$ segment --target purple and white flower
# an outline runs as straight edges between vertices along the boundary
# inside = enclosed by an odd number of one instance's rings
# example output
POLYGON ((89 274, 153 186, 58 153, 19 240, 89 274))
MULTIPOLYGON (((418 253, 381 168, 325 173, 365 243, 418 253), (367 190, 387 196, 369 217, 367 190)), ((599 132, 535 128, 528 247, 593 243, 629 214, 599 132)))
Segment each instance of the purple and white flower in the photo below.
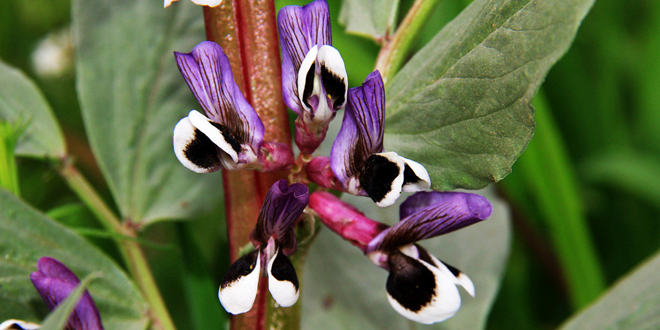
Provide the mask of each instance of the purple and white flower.
POLYGON ((173 140, 175 153, 180 162, 186 167, 198 173, 206 173, 216 171, 222 168, 233 170, 249 167, 258 167, 260 151, 264 134, 264 126, 256 112, 244 97, 234 80, 229 61, 219 45, 209 40, 196 45, 190 53, 174 52, 177 65, 186 82, 204 111, 204 114, 194 110, 178 122, 174 130, 173 140))
POLYGON ((348 87, 348 80, 344 62, 338 50, 332 47, 332 42, 328 6, 326 0, 317 0, 302 7, 298 6, 286 6, 279 11, 277 20, 282 56, 282 72, 283 98, 288 107, 297 114, 295 140, 302 153, 310 154, 319 146, 326 134, 329 122, 335 117, 337 111, 345 106, 348 87))
POLYGON ((297 243, 293 227, 307 205, 309 200, 309 189, 305 185, 298 183, 288 185, 286 180, 279 180, 270 189, 266 197, 254 230, 251 235, 251 239, 256 249, 240 258, 233 263, 221 283, 219 291, 219 299, 225 309, 232 314, 241 314, 250 310, 257 295, 259 279, 263 272, 268 278, 268 287, 273 298, 281 307, 290 307, 297 301, 299 294, 299 282, 294 268, 287 256, 295 252, 297 248, 297 243))
POLYGON ((430 178, 427 171, 421 164, 400 156, 394 152, 384 152, 383 142, 385 109, 385 95, 383 81, 378 71, 374 71, 365 80, 362 86, 351 88, 348 95, 348 100, 341 128, 331 150, 329 163, 333 173, 346 191, 355 195, 367 195, 379 206, 384 207, 392 205, 398 198, 402 191, 414 192, 430 188, 430 178))
POLYGON ((473 297, 475 293, 474 285, 468 277, 459 270, 439 260, 415 242, 452 232, 488 218, 492 212, 491 204, 482 196, 470 193, 452 192, 419 192, 411 196, 401 205, 400 212, 401 221, 391 227, 368 218, 352 206, 342 201, 332 194, 325 192, 316 192, 311 195, 309 205, 319 216, 326 226, 362 250, 374 264, 389 271, 386 287, 388 300, 396 311, 407 318, 417 322, 428 324, 443 321, 453 316, 460 307, 461 301, 457 286, 461 286, 473 297))
MULTIPOLYGON (((50 309, 53 310, 81 283, 76 275, 58 260, 48 257, 43 257, 38 260, 37 267, 38 270, 31 274, 30 278, 34 286, 50 309)), ((68 321, 67 329, 80 330, 102 330, 103 326, 101 322, 100 314, 89 292, 85 291, 70 317, 68 321)))

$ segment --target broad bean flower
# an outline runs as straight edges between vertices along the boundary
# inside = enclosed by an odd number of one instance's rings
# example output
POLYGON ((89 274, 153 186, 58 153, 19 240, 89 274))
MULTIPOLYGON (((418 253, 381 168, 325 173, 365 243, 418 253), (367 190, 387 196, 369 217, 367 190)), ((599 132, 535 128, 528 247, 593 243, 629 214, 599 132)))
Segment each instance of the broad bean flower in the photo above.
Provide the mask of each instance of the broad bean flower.
POLYGON ((251 239, 256 249, 233 262, 221 283, 219 291, 219 299, 223 306, 229 313, 236 314, 244 313, 250 310, 256 297, 259 282, 262 272, 268 277, 268 287, 273 298, 281 307, 290 307, 297 301, 299 294, 299 282, 294 268, 287 256, 295 252, 297 248, 297 243, 294 231, 294 225, 309 202, 309 189, 304 184, 296 183, 289 186, 286 180, 279 180, 270 189, 266 197, 254 230, 251 235, 251 239))
POLYGON ((384 152, 383 144, 385 108, 385 95, 383 81, 378 71, 374 71, 367 77, 362 85, 349 90, 347 103, 341 128, 333 145, 329 157, 318 157, 309 164, 308 171, 312 180, 325 187, 337 188, 355 195, 369 196, 379 206, 384 207, 392 205, 399 197, 403 191, 412 192, 430 188, 430 178, 427 171, 421 164, 401 156, 394 152, 384 152), (327 170, 328 165, 336 179, 336 183, 327 170))
MULTIPOLYGON (((37 271, 33 272, 30 276, 31 281, 45 302, 51 310, 55 309, 81 282, 75 274, 58 260, 48 257, 43 257, 38 260, 37 267, 37 271)), ((90 294, 86 291, 76 306, 68 321, 67 329, 78 330, 102 330, 103 326, 101 322, 100 314, 90 294)))
POLYGON ((330 20, 327 2, 323 0, 317 0, 305 6, 286 6, 279 11, 277 20, 282 56, 282 72, 283 98, 288 107, 299 116, 296 122, 295 142, 303 153, 310 154, 318 147, 325 137, 329 123, 335 116, 337 111, 345 106, 348 87, 348 79, 343 59, 337 49, 332 46, 330 20))
POLYGON ((189 53, 174 52, 177 65, 186 82, 204 111, 204 115, 195 110, 190 111, 189 115, 179 121, 175 127, 173 137, 174 150, 177 157, 184 166, 198 173, 206 173, 216 171, 222 168, 233 170, 245 168, 260 169, 266 171, 278 170, 293 163, 293 155, 288 146, 278 143, 263 141, 264 126, 256 112, 244 97, 234 80, 229 60, 220 46, 212 41, 204 41, 198 45, 189 53))
POLYGON ((389 271, 386 287, 387 296, 391 305, 398 313, 414 321, 427 324, 443 321, 453 316, 460 307, 461 301, 457 286, 461 286, 473 297, 475 293, 473 284, 469 278, 459 270, 439 260, 415 242, 448 233, 488 218, 492 212, 492 207, 484 197, 475 194, 455 192, 418 192, 401 204, 400 213, 401 221, 391 227, 368 218, 349 204, 326 192, 315 192, 311 195, 309 205, 319 216, 326 226, 362 250, 374 264, 389 271))

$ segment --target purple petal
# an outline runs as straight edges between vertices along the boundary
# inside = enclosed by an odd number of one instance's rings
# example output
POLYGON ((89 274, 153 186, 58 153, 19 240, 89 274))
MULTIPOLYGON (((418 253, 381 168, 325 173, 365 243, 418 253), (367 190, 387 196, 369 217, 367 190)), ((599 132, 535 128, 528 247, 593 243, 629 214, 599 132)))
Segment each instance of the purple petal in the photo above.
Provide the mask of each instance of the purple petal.
POLYGON ((476 194, 456 192, 418 192, 406 200, 401 206, 401 214, 406 216, 399 223, 384 231, 370 242, 366 252, 378 250, 387 252, 395 250, 400 247, 425 239, 445 234, 473 224, 489 217, 492 212, 492 207, 486 198, 476 194))
POLYGON ((296 243, 295 236, 293 232, 293 226, 295 222, 301 214, 309 202, 309 190, 306 185, 299 183, 288 185, 287 180, 283 179, 273 184, 265 198, 256 226, 252 234, 252 240, 262 244, 267 243, 268 239, 274 235, 276 240, 285 251, 286 254, 296 247, 296 243))
MULTIPOLYGON (((80 282, 76 275, 72 272, 64 265, 55 259, 48 257, 41 257, 37 264, 37 271, 32 273, 30 277, 35 287, 46 303, 51 310, 55 309, 76 287, 80 282)), ((85 292, 76 306, 68 321, 68 328, 79 330, 97 330, 103 328, 98 310, 89 292, 85 292)))
POLYGON ((190 53, 184 53, 174 52, 177 65, 186 82, 209 119, 220 124, 228 130, 241 144, 248 143, 257 151, 263 139, 264 127, 256 112, 244 97, 234 80, 229 60, 219 45, 210 41, 204 41, 196 46, 190 53))
POLYGON ((361 171, 369 156, 383 151, 383 141, 385 106, 385 96, 383 82, 379 72, 374 70, 365 80, 362 86, 349 89, 348 100, 342 125, 330 153, 331 167, 338 180, 345 185, 351 177, 355 177, 361 171))
POLYGON ((302 117, 303 110, 298 93, 297 81, 299 69, 304 58, 311 48, 315 45, 332 45, 328 6, 326 0, 317 0, 303 7, 297 6, 287 6, 281 9, 278 14, 278 27, 282 56, 282 70, 283 98, 288 107, 302 117))

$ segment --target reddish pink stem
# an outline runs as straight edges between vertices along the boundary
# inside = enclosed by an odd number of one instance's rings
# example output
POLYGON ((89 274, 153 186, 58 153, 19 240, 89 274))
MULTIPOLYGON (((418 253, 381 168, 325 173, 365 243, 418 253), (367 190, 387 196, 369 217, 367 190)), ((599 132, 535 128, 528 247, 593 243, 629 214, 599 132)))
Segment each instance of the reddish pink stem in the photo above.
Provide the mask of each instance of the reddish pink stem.
MULTIPOLYGON (((281 98, 281 66, 274 5, 272 1, 246 0, 226 0, 217 8, 204 7, 207 39, 214 41, 222 46, 230 61, 235 79, 248 101, 255 109, 265 126, 265 140, 285 143, 291 146, 291 135, 289 130, 287 109, 281 98)), ((249 243, 250 233, 254 227, 262 204, 267 191, 274 182, 287 176, 287 172, 262 173, 250 171, 223 172, 230 258, 232 262, 237 259, 240 248, 249 243)), ((231 329, 263 329, 265 323, 266 281, 261 281, 259 293, 254 306, 250 312, 232 317, 231 329)))

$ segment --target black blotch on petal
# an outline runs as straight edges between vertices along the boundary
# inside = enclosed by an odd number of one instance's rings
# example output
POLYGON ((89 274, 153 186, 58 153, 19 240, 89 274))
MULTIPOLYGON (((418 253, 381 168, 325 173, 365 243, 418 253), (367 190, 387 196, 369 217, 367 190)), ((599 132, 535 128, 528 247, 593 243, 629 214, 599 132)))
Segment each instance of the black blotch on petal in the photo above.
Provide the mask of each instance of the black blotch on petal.
POLYGON ((205 168, 211 168, 216 167, 220 162, 217 147, 208 137, 195 127, 194 132, 194 136, 191 142, 185 146, 184 153, 185 157, 198 167, 205 168))
POLYGON ((461 273, 462 272, 458 269, 442 261, 441 261, 450 271, 455 277, 458 277, 461 273))
POLYGON ((312 64, 309 70, 306 75, 305 84, 303 93, 303 97, 302 99, 305 105, 309 108, 311 108, 311 106, 308 101, 313 91, 315 67, 315 63, 312 63, 312 64))
POLYGON ((258 259, 258 254, 259 250, 257 249, 245 255, 234 262, 230 267, 227 273, 223 279, 221 283, 221 288, 227 287, 241 278, 241 277, 246 276, 253 272, 256 266, 258 259))
POLYGON ((392 189, 392 182, 396 179, 399 174, 399 168, 397 164, 392 162, 385 157, 378 155, 370 155, 359 175, 360 185, 374 202, 380 202, 392 189))
POLYGON ((10 330, 24 330, 23 326, 22 328, 18 323, 14 323, 10 325, 9 326, 9 327, 5 329, 10 330))
POLYGON ((435 292, 436 285, 434 273, 419 261, 409 257, 398 251, 389 254, 388 263, 390 269, 390 273, 388 277, 386 287, 388 294, 398 302, 403 307, 413 312, 418 312, 431 303, 435 292))
POLYGON ((287 281, 292 283, 297 291, 299 288, 299 284, 296 272, 294 267, 288 258, 280 250, 277 254, 274 261, 271 269, 271 273, 273 277, 279 281, 287 281))
POLYGON ((419 259, 424 261, 432 265, 438 266, 426 249, 416 244, 415 245, 416 249, 417 248, 419 255, 419 259))
POLYGON ((403 185, 410 184, 415 184, 421 181, 423 181, 419 178, 408 164, 405 164, 404 175, 404 180, 403 185))
POLYGON ((232 148, 236 153, 240 153, 242 149, 241 146, 240 142, 232 135, 228 128, 216 122, 210 121, 210 123, 220 131, 224 138, 230 145, 232 148))
POLYGON ((343 78, 336 75, 328 70, 324 63, 321 63, 321 80, 323 84, 325 90, 328 95, 331 99, 333 103, 333 109, 336 110, 340 109, 345 102, 344 96, 346 91, 346 84, 343 78))

